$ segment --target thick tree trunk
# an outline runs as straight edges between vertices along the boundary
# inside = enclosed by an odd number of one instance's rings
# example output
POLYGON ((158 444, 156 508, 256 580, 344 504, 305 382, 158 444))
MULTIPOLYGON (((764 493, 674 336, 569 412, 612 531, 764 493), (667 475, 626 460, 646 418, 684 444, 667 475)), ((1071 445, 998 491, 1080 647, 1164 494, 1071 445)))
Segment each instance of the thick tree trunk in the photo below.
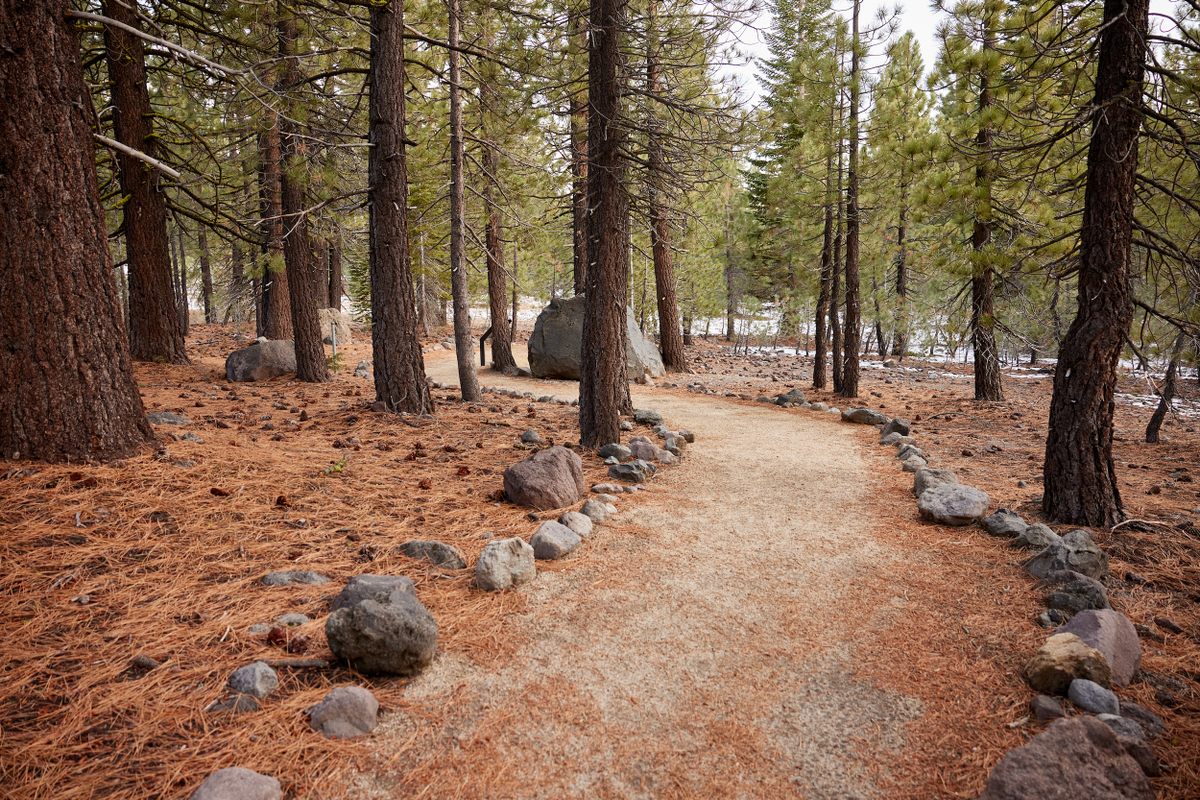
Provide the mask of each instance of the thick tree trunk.
POLYGON ((845 278, 845 307, 846 311, 843 356, 842 384, 839 394, 847 399, 858 395, 861 324, 859 291, 859 239, 861 218, 858 199, 859 189, 859 145, 860 59, 859 13, 862 0, 853 0, 852 21, 852 44, 850 82, 849 128, 849 161, 847 175, 847 204, 845 278))
MULTIPOLYGON (((588 261, 588 208, 587 204, 588 178, 588 152, 587 145, 588 121, 587 86, 578 86, 571 92, 569 110, 570 124, 572 198, 573 282, 575 295, 585 292, 588 261)), ((585 52, 587 45, 586 20, 582 12, 571 15, 570 47, 581 53, 585 52)))
POLYGON ((1093 526, 1112 526, 1123 516, 1112 454, 1114 395, 1117 363, 1133 317, 1132 292, 1129 267, 1144 72, 1149 0, 1105 0, 1099 52, 1080 241, 1077 314, 1060 348, 1050 412, 1044 471, 1043 510, 1052 521, 1093 526))
POLYGON ((305 211, 303 172, 300 168, 306 158, 304 140, 295 120, 299 117, 299 103, 292 95, 299 90, 302 80, 296 55, 297 25, 295 15, 281 5, 278 23, 279 53, 284 65, 281 77, 285 107, 289 112, 280 116, 281 167, 281 195, 284 229, 284 249, 298 380, 309 382, 323 382, 330 380, 318 311, 327 292, 320 279, 305 211))
POLYGON ((328 245, 328 282, 327 307, 340 310, 344 291, 342 255, 342 248, 340 232, 335 232, 328 245))
MULTIPOLYGON (((979 129, 976 138, 975 199, 975 217, 972 235, 971 335, 974 354, 974 384, 976 400, 999 401, 1003 399, 998 347, 995 339, 994 278, 991 262, 994 252, 992 245, 993 219, 992 192, 994 173, 993 133, 987 119, 993 101, 988 68, 986 64, 980 70, 980 90, 978 100, 979 129)), ((983 50, 985 55, 995 50, 990 13, 985 12, 983 50)))
POLYGON ((836 211, 830 300, 831 304, 830 313, 832 380, 834 393, 840 393, 843 385, 844 353, 844 342, 842 320, 840 310, 842 306, 842 291, 844 224, 845 212, 843 186, 843 176, 844 172, 841 148, 839 143, 838 148, 838 159, 836 197, 836 211))
POLYGON ((619 39, 626 23, 627 0, 590 0, 588 121, 589 167, 588 171, 589 251, 583 331, 579 409, 581 444, 591 448, 620 440, 620 414, 629 404, 625 349, 626 300, 629 265, 629 203, 624 184, 626 166, 622 152, 626 137, 622 108, 622 63, 619 39))
POLYGON ((679 317, 676 282, 670 240, 670 221, 666 198, 667 178, 667 166, 664 154, 662 124, 654 112, 655 97, 660 90, 660 83, 657 26, 657 0, 649 0, 647 16, 647 124, 647 178, 646 187, 650 221, 650 232, 655 281, 659 328, 659 346, 665 368, 671 371, 687 371, 687 362, 679 317))
POLYGON ((281 171, 281 141, 278 115, 272 115, 274 119, 271 127, 259 135, 259 178, 263 241, 262 250, 264 265, 260 286, 260 335, 270 339, 293 339, 290 296, 285 266, 281 171))
MULTIPOLYGON (((187 363, 183 331, 173 293, 165 198, 159 188, 159 173, 143 161, 124 153, 117 153, 122 194, 123 229, 129 267, 130 323, 129 336, 131 353, 136 360, 187 363)), ((111 25, 105 25, 106 56, 112 91, 112 109, 115 137, 120 143, 153 157, 159 153, 151 125, 152 113, 146 79, 143 41, 134 34, 111 25)), ((101 7, 106 16, 134 28, 141 27, 132 3, 104 1, 101 7)))
POLYGON ((815 318, 815 351, 812 384, 813 388, 822 389, 827 387, 828 351, 827 335, 829 328, 833 263, 833 195, 831 191, 833 178, 832 150, 827 158, 826 181, 826 200, 824 208, 824 218, 818 294, 815 318))
POLYGON ((469 302, 468 278, 464 244, 465 209, 463 112, 462 108, 461 57, 459 50, 460 6, 459 0, 448 0, 448 13, 450 136, 451 185, 450 194, 450 258, 455 348, 461 397, 466 402, 478 402, 482 396, 475 368, 469 302))
MULTIPOLYGON (((0 459, 24 458, 51 461, 105 460, 131 455, 153 438, 131 370, 95 169, 91 97, 83 79, 79 42, 66 19, 69 3, 0 0, 0 139, 4 144, 0 176, 0 369, 0 459)), ((162 278, 169 279, 166 264, 159 264, 162 278)))
POLYGON ((185 234, 182 228, 177 226, 175 230, 175 235, 177 258, 176 264, 177 268, 177 306, 181 330, 184 336, 188 335, 190 328, 190 305, 188 281, 188 269, 186 257, 186 249, 185 234))
POLYGON ((369 138, 372 145, 368 152, 369 214, 369 274, 371 287, 372 339, 376 400, 387 411, 427 414, 433 411, 419 338, 408 246, 408 194, 405 140, 404 0, 371 6, 371 57, 369 79, 369 138))
POLYGON ((208 245, 206 228, 202 224, 198 229, 198 245, 200 252, 201 286, 205 323, 210 324, 216 323, 216 312, 213 300, 213 282, 211 268, 211 256, 208 245))

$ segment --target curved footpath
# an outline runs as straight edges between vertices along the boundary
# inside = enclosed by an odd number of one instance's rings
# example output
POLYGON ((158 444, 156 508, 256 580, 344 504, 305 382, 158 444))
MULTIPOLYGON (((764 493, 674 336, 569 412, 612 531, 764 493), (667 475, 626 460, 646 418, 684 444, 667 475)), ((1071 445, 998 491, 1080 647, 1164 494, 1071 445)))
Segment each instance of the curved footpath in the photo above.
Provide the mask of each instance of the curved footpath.
MULTIPOLYGON (((854 678, 852 665, 863 627, 850 642, 845 616, 867 615, 904 571, 903 554, 874 537, 867 503, 870 469, 850 428, 819 417, 634 386, 635 407, 657 409, 672 428, 692 428, 698 437, 679 465, 665 469, 636 501, 623 503, 620 520, 637 534, 594 535, 569 569, 544 573, 528 588, 529 606, 516 623, 518 648, 500 669, 483 669, 452 653, 444 654, 407 689, 408 713, 392 714, 376 733, 382 757, 404 745, 403 764, 353 779, 356 797, 681 797, 685 796, 851 798, 880 796, 881 770, 904 744, 904 724, 920 714, 920 703, 854 678)), ((505 378, 489 372, 481 374, 483 383, 570 398, 576 384, 505 378)), ((457 384, 452 354, 432 356, 428 368, 433 380, 457 384)))

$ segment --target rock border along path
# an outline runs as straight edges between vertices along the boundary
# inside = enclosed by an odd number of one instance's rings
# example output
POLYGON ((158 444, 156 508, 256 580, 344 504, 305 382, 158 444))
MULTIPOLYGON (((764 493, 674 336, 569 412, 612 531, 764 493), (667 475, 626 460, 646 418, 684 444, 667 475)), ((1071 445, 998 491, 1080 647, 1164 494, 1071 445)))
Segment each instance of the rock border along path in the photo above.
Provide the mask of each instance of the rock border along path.
MULTIPOLYGON (((517 651, 500 669, 483 669, 451 651, 440 656, 405 692, 411 705, 382 722, 375 735, 380 756, 406 745, 400 768, 360 774, 352 782, 354 796, 389 797, 423 789, 432 797, 652 797, 677 796, 861 798, 880 796, 881 769, 904 744, 904 724, 920 714, 919 702, 854 677, 872 627, 888 625, 874 610, 904 573, 903 554, 874 536, 865 500, 871 492, 870 471, 851 426, 831 425, 827 419, 634 386, 635 405, 659 410, 670 425, 694 429, 698 438, 681 463, 660 473, 637 503, 623 507, 619 522, 637 531, 594 535, 568 570, 545 573, 527 587, 528 609, 515 623, 517 651)), ((546 394, 548 383, 486 374, 485 384, 546 394)), ((454 364, 448 356, 429 359, 432 380, 454 383, 454 364)), ((571 399, 576 383, 551 384, 559 399, 571 399)))

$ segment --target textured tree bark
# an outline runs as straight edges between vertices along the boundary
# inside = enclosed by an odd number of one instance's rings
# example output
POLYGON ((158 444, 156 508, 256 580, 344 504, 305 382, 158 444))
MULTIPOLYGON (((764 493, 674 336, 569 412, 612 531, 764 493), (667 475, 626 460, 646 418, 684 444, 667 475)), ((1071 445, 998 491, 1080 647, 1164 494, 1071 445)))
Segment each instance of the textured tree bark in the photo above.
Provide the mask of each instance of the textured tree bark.
POLYGON ((907 255, 907 225, 909 209, 909 193, 908 178, 902 168, 901 183, 901 193, 897 234, 896 277, 895 283, 896 305, 894 320, 894 336, 891 354, 902 359, 907 353, 909 334, 907 255))
POLYGON ((261 307, 259 333, 269 339, 292 339, 291 303, 286 271, 283 240, 284 234, 282 200, 281 165, 281 144, 278 115, 274 115, 271 127, 259 135, 259 177, 263 240, 262 251, 265 266, 260 285, 261 307))
POLYGON ((230 266, 226 319, 239 324, 245 321, 246 281, 241 243, 236 237, 231 243, 230 266))
POLYGON ((483 163, 485 174, 482 189, 486 218, 485 240, 493 368, 507 374, 516 374, 517 366, 511 350, 512 335, 508 315, 509 299, 506 284, 503 244, 503 231, 500 210, 494 200, 493 181, 497 180, 500 164, 498 151, 489 137, 486 120, 483 132, 483 163))
POLYGON ((843 177, 844 171, 840 143, 838 149, 837 184, 835 205, 836 211, 830 303, 830 319, 832 382, 835 393, 841 393, 844 363, 843 356, 844 345, 842 323, 840 310, 842 305, 842 278, 844 227, 845 214, 843 188, 843 177))
POLYGON ((200 252, 201 286, 205 323, 211 324, 216 322, 216 314, 213 299, 213 281, 211 269, 211 254, 208 246, 206 226, 201 225, 198 229, 198 245, 200 252))
MULTIPOLYGON (((165 198, 159 189, 159 173, 140 159, 117 152, 121 190, 125 198, 122 209, 127 258, 129 266, 130 320, 129 338, 132 356, 138 360, 174 363, 187 363, 183 331, 175 297, 173 293, 165 198)), ((136 35, 111 25, 105 25, 106 58, 112 89, 113 118, 115 137, 118 142, 153 157, 159 154, 151 124, 152 115, 146 79, 143 42, 136 35)), ((141 29, 133 4, 105 0, 101 6, 105 15, 128 26, 141 29)))
POLYGON ((1044 466, 1043 510, 1050 519, 1063 523, 1110 527, 1122 518, 1122 507, 1112 454, 1114 395, 1117 363, 1133 317, 1132 292, 1129 268, 1139 136, 1143 113, 1142 101, 1149 0, 1105 0, 1101 31, 1080 240, 1077 313, 1061 345, 1055 375, 1044 466))
POLYGON ((464 247, 465 210, 463 113, 462 108, 461 56, 459 50, 460 7, 459 0, 448 0, 449 79, 451 188, 450 193, 450 257, 454 336, 460 391, 463 401, 478 402, 482 396, 475 367, 470 316, 467 268, 464 247))
POLYGON ((849 160, 847 174, 847 204, 845 274, 845 306, 846 312, 844 336, 842 379, 839 395, 847 398, 856 397, 858 393, 860 346, 859 250, 860 212, 858 200, 859 160, 860 55, 859 14, 862 0, 854 0, 852 14, 852 43, 850 81, 849 127, 849 160))
MULTIPOLYGON (((585 87, 578 87, 571 93, 569 111, 570 125, 572 196, 573 282, 575 295, 585 292, 588 261, 588 208, 587 204, 588 160, 587 140, 588 126, 588 104, 585 87)), ((584 14, 575 12, 571 17, 570 46, 581 53, 585 50, 587 38, 584 14)))
POLYGON ((328 286, 327 307, 340 310, 344 291, 342 255, 342 248, 340 232, 336 232, 328 244, 327 256, 328 260, 328 286))
POLYGON ((833 180, 833 153, 831 149, 826 158, 826 198, 824 208, 824 217, 818 293, 815 318, 814 345, 815 350, 812 383, 813 388, 822 389, 827 387, 828 351, 828 327, 830 312, 833 263, 833 204, 834 198, 831 191, 833 180))
POLYGON ((659 330, 659 345, 665 369, 672 371, 684 371, 688 369, 679 316, 676 282, 670 240, 670 216, 665 197, 667 185, 667 172, 662 139, 662 123, 654 113, 655 96, 660 90, 660 74, 657 31, 657 0, 649 0, 647 14, 647 43, 646 68, 648 97, 647 102, 647 203, 649 208, 651 245, 654 268, 659 330))
POLYGON ((372 145, 368 152, 369 190, 369 277, 371 286, 372 338, 376 400, 386 411, 427 414, 433 411, 418 332, 413 284, 408 251, 407 171, 405 145, 404 0, 371 6, 371 56, 369 78, 369 138, 372 145))
POLYGON ((584 314, 579 409, 581 443, 589 448, 620 440, 620 414, 629 402, 625 349, 626 300, 629 265, 629 203, 624 184, 626 166, 622 150, 627 136, 623 122, 622 99, 623 92, 620 38, 625 22, 627 0, 590 0, 588 146, 589 265, 586 288, 587 301, 584 314))
POLYGON ((280 180, 284 233, 283 241, 296 363, 296 378, 308 382, 323 382, 330 380, 318 311, 327 292, 320 279, 304 206, 304 180, 299 177, 305 157, 303 139, 295 121, 298 117, 298 103, 292 96, 303 82, 296 56, 297 22, 292 12, 283 8, 281 3, 278 21, 279 52, 284 64, 281 79, 285 106, 289 111, 279 117, 281 152, 280 180))
MULTIPOLYGON (((79 42, 65 19, 69 3, 0 0, 0 139, 4 144, 0 165, 0 355, 0 459, 23 458, 56 461, 106 460, 131 455, 153 438, 133 376, 95 172, 91 97, 83 79, 79 42)), ((160 276, 170 278, 164 265, 160 276)))
POLYGON ((177 258, 176 262, 177 270, 177 294, 176 301, 182 334, 186 337, 190 329, 190 306, 188 280, 188 270, 185 246, 185 235, 182 227, 176 226, 175 235, 177 258))
MULTIPOLYGON (((972 303, 971 324, 972 346, 974 353, 974 396, 977 401, 999 401, 1003 399, 998 347, 995 339, 994 284, 991 243, 994 224, 992 194, 994 174, 993 131, 987 121, 987 114, 993 103, 988 69, 986 65, 980 69, 980 90, 978 99, 979 129, 976 136, 975 199, 975 217, 972 234, 972 270, 971 293, 972 303)), ((985 10, 983 48, 985 55, 996 50, 991 13, 985 10)))
POLYGON ((1149 444, 1155 444, 1159 442, 1160 429, 1176 392, 1178 365, 1187 339, 1185 334, 1180 331, 1173 346, 1163 384, 1160 393, 1160 400, 1147 426, 1145 434, 1145 441, 1149 444))

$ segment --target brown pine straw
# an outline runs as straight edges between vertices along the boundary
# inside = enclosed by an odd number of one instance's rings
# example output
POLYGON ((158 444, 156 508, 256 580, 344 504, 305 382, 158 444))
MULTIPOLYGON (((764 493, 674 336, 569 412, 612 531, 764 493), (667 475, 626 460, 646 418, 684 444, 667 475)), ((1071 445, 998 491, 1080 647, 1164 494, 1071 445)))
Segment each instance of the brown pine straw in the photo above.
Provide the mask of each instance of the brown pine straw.
MULTIPOLYGON (((332 659, 322 634, 328 599, 354 574, 406 574, 439 623, 439 647, 487 664, 502 659, 512 646, 506 621, 525 604, 520 593, 486 593, 470 588, 470 570, 441 570, 399 555, 394 548, 410 538, 435 538, 459 546, 472 564, 490 534, 527 536, 535 526, 524 511, 496 500, 502 469, 530 454, 514 444, 521 429, 534 426, 548 439, 569 442, 575 423, 571 408, 489 396, 472 412, 441 391, 437 416, 414 427, 365 410, 370 383, 348 374, 370 345, 356 345, 334 383, 309 387, 283 380, 238 386, 231 398, 216 356, 235 347, 229 335, 215 332, 190 367, 138 366, 138 376, 148 408, 187 413, 193 425, 158 428, 166 453, 148 453, 111 465, 6 464, 0 471, 0 614, 6 623, 0 670, 0 796, 17 798, 182 797, 214 770, 237 764, 279 777, 290 797, 341 796, 337 775, 378 746, 370 738, 349 742, 328 741, 308 728, 304 712, 334 686, 362 682, 375 692, 385 713, 403 705, 404 680, 362 678, 341 667, 280 669, 280 687, 257 712, 232 716, 206 712, 234 668, 255 660, 332 659), (315 620, 287 634, 310 639, 305 653, 289 653, 246 629, 294 610, 315 620), (332 578, 327 586, 266 587, 258 582, 266 572, 284 569, 316 570, 332 578), (140 654, 162 662, 148 673, 130 664, 140 654), (357 437, 360 449, 331 447, 333 440, 357 437), (203 444, 168 439, 188 431, 201 435, 203 444), (292 407, 303 407, 311 419, 302 423, 292 407), (275 431, 261 430, 268 413, 275 431)), ((589 479, 598 479, 603 470, 595 456, 589 458, 589 479)))

